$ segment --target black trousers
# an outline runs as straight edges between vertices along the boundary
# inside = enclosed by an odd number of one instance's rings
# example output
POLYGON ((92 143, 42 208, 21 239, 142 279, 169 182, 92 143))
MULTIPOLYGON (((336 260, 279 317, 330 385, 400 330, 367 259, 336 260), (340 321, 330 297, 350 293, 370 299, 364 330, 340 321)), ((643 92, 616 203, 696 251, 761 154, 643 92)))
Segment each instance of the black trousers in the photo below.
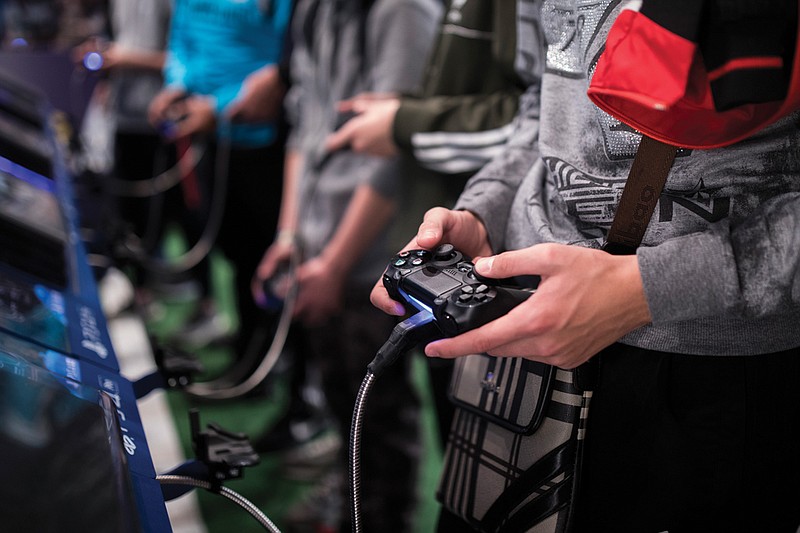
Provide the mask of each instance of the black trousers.
POLYGON ((800 397, 800 349, 752 357, 705 357, 660 353, 617 345, 600 356, 600 379, 590 407, 585 469, 579 501, 580 531, 649 532, 746 532, 795 533, 800 523, 800 397))
MULTIPOLYGON (((364 532, 381 533, 406 533, 413 530, 413 514, 417 508, 416 487, 420 457, 420 400, 412 380, 410 356, 406 353, 377 378, 364 410, 361 456, 362 476, 361 506, 364 532)), ((329 320, 324 326, 306 329, 307 352, 302 354, 308 364, 318 365, 322 379, 323 390, 330 409, 338 424, 344 446, 341 454, 342 470, 347 471, 349 453, 348 446, 354 405, 369 364, 388 337, 396 323, 396 319, 377 310, 369 301, 369 287, 351 287, 347 291, 342 312, 329 320)), ((343 516, 344 522, 340 528, 341 533, 351 531, 349 486, 342 486, 343 516)))
POLYGON ((204 205, 199 212, 201 219, 197 224, 198 232, 192 239, 198 239, 206 223, 211 203, 218 200, 220 182, 217 172, 224 172, 225 186, 224 209, 215 244, 230 262, 233 268, 236 309, 240 325, 239 332, 234 348, 240 357, 246 352, 255 351, 256 355, 262 354, 270 344, 276 317, 266 313, 255 304, 251 291, 251 281, 263 254, 274 238, 281 202, 283 178, 284 148, 282 142, 259 148, 232 148, 229 152, 219 149, 218 145, 212 142, 197 168, 201 183, 204 205), (218 158, 228 158, 220 162, 218 158), (266 330, 259 333, 258 328, 266 330))
MULTIPOLYGON (((590 408, 584 464, 577 503, 577 533, 741 532, 796 533, 800 520, 800 349, 758 356, 705 357, 657 352, 616 344, 601 354, 599 379, 590 408)), ((445 511, 440 519, 439 532, 470 531, 460 519, 445 511)))

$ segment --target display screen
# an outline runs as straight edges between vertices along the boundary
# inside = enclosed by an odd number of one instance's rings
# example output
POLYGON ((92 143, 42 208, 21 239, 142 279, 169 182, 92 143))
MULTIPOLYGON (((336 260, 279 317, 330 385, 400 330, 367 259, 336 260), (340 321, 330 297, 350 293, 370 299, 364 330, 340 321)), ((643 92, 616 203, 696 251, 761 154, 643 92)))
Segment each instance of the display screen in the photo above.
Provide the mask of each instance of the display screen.
POLYGON ((4 531, 40 533, 93 532, 131 533, 140 531, 138 515, 113 403, 107 395, 64 378, 57 377, 45 369, 31 365, 19 357, 0 351, 0 489, 0 522, 4 531))
MULTIPOLYGON (((67 283, 67 266, 65 253, 68 239, 66 226, 58 200, 54 192, 14 175, 6 169, 13 167, 11 163, 0 157, 0 261, 1 261, 50 283, 59 288, 64 288, 67 283)), ((37 176, 17 168, 20 174, 27 174, 33 182, 37 176)), ((38 177, 39 183, 44 178, 38 177)))

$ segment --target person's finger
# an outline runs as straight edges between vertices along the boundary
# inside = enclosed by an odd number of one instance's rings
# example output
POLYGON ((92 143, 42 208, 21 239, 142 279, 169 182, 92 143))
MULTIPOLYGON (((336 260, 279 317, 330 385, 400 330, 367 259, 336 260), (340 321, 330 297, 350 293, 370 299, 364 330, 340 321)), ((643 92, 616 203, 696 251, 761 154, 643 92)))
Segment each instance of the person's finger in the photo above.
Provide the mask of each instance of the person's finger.
POLYGON ((455 337, 441 339, 430 343, 425 348, 425 354, 432 357, 452 358, 477 353, 489 353, 506 346, 514 346, 515 352, 503 352, 496 355, 512 355, 517 356, 540 355, 547 351, 536 345, 536 336, 542 332, 536 329, 537 320, 535 314, 535 306, 517 307, 513 308, 505 315, 478 328, 473 329, 455 337), (531 345, 526 345, 525 352, 521 352, 517 341, 524 338, 531 345))
POLYGON ((478 259, 475 263, 476 272, 482 276, 492 278, 504 278, 527 275, 546 275, 556 270, 563 261, 561 254, 561 249, 559 245, 541 244, 527 248, 506 252, 493 256, 478 259))
POLYGON ((417 232, 416 239, 417 244, 423 248, 430 249, 438 245, 441 241, 445 232, 445 228, 449 226, 449 222, 451 215, 450 210, 440 207, 435 207, 426 212, 417 232))
POLYGON ((403 304, 392 299, 383 285, 382 281, 379 280, 372 289, 370 296, 371 303, 380 310, 387 314, 394 316, 402 316, 407 313, 403 304))
POLYGON ((230 103, 223 111, 223 115, 231 121, 235 121, 240 118, 244 118, 242 114, 244 110, 244 104, 243 99, 237 98, 230 103))
POLYGON ((349 113, 353 111, 353 106, 356 101, 359 97, 357 96, 350 99, 339 101, 336 106, 339 113, 349 113))
POLYGON ((347 147, 351 144, 352 138, 352 133, 353 127, 349 120, 340 128, 329 135, 328 136, 325 142, 325 149, 329 152, 333 152, 347 147))

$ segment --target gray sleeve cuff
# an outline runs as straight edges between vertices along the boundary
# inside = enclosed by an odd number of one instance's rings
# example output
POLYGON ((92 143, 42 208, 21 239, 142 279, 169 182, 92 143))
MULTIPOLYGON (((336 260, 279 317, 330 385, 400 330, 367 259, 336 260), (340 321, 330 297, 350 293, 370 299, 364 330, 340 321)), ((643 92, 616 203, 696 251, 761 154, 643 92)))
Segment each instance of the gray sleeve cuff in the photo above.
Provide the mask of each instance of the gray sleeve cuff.
POLYGON ((501 182, 482 182, 480 186, 467 187, 456 203, 454 209, 470 211, 482 221, 487 231, 490 246, 496 254, 504 250, 504 238, 509 215, 509 207, 512 203, 514 191, 509 189, 507 185, 501 182))

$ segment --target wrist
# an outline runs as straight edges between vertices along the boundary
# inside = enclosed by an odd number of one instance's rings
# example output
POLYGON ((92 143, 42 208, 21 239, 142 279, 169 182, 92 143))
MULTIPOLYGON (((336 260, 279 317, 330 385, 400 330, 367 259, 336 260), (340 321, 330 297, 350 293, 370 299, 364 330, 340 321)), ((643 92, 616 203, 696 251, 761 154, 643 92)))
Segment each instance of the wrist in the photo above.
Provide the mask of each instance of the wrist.
POLYGON ((352 263, 348 261, 345 261, 343 257, 332 252, 327 248, 322 250, 317 259, 330 274, 336 278, 343 279, 347 274, 350 271, 352 263))
POLYGON ((297 241, 297 237, 295 231, 291 229, 280 229, 276 234, 274 238, 274 243, 282 245, 294 245, 297 241))

